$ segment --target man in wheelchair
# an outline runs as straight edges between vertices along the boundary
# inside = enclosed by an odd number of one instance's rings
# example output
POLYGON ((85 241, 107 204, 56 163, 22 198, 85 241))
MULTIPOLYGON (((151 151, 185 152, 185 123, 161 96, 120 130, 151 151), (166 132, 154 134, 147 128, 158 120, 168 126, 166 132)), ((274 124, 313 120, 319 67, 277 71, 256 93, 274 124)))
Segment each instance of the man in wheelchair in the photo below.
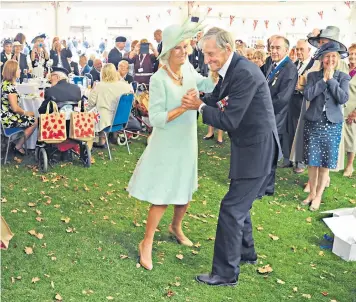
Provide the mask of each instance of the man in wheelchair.
MULTIPOLYGON (((57 67, 53 67, 50 77, 51 87, 45 90, 44 98, 43 102, 38 110, 39 114, 43 114, 46 113, 47 106, 50 101, 55 101, 60 109, 62 107, 65 105, 76 105, 81 99, 81 92, 80 88, 76 85, 68 82, 68 78, 69 72, 65 68, 57 67)), ((49 114, 53 111, 52 105, 51 107, 49 114)))
MULTIPOLYGON (((48 103, 52 101, 56 103, 60 112, 62 108, 68 109, 64 107, 70 107, 69 111, 73 111, 73 107, 78 105, 78 103, 81 99, 81 92, 80 88, 76 85, 68 82, 68 78, 69 72, 65 68, 57 67, 53 67, 50 77, 51 87, 46 89, 44 96, 44 100, 38 110, 39 114, 43 114, 46 113, 48 103)), ((70 151, 66 151, 61 154, 61 159, 71 159, 70 151)), ((67 118, 66 124, 67 133, 67 137, 69 137, 70 120, 67 118)), ((53 111, 52 105, 50 105, 49 112, 50 113, 54 112, 53 111)), ((41 143, 37 142, 37 145, 42 145, 41 143)))

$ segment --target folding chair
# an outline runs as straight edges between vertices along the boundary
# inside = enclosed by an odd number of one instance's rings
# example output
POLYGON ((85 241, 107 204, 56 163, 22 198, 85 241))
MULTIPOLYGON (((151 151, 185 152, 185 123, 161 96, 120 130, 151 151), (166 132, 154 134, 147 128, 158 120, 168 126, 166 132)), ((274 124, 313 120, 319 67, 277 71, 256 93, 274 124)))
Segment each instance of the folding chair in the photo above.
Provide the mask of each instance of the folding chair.
POLYGON ((125 136, 128 153, 131 154, 126 133, 126 128, 134 99, 134 95, 131 93, 127 94, 123 94, 120 98, 114 114, 113 120, 112 121, 111 126, 107 127, 103 130, 106 139, 106 143, 109 155, 110 160, 113 160, 112 159, 107 133, 116 132, 122 130, 125 136))
MULTIPOLYGON (((4 128, 2 124, 1 122, 1 135, 7 138, 7 145, 5 157, 4 162, 5 165, 7 162, 7 160, 10 143, 19 139, 22 135, 25 136, 24 129, 25 128, 4 128)), ((24 143, 25 149, 25 154, 27 154, 27 151, 26 138, 24 143)))

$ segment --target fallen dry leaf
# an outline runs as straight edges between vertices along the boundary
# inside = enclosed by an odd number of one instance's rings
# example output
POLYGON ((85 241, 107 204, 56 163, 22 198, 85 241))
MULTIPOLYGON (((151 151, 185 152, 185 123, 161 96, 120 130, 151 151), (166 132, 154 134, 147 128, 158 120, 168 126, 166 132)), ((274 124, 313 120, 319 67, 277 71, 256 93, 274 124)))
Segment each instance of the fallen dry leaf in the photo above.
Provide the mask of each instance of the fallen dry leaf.
POLYGON ((60 205, 56 204, 55 206, 54 204, 54 208, 58 208, 56 209, 60 208, 60 205))
POLYGON ((130 258, 126 255, 120 255, 120 259, 125 259, 130 258))
POLYGON ((136 263, 136 268, 140 268, 141 267, 140 263, 136 263))
POLYGON ((306 221, 309 223, 313 222, 312 221, 312 217, 308 217, 307 219, 306 217, 306 221))
POLYGON ((280 284, 285 284, 285 282, 283 280, 277 279, 277 283, 280 284))
POLYGON ((51 286, 54 290, 54 283, 55 282, 51 281, 51 286))
POLYGON ((260 267, 257 269, 258 273, 263 274, 267 274, 273 272, 273 271, 272 267, 268 264, 262 267, 260 267))
POLYGON ((66 223, 69 223, 70 222, 70 218, 68 217, 64 217, 66 218, 61 218, 61 222, 62 221, 66 223))
POLYGON ((36 205, 36 204, 31 202, 27 204, 29 205, 27 206, 31 207, 35 207, 36 205))
POLYGON ((272 234, 269 234, 269 236, 272 240, 276 241, 279 240, 279 237, 272 234))
POLYGON ((195 255, 199 254, 199 252, 198 251, 192 250, 192 254, 195 255))
POLYGON ((169 289, 167 293, 167 297, 170 297, 174 296, 175 293, 171 290, 169 289))
POLYGON ((107 216, 103 216, 104 221, 105 220, 108 220, 110 218, 107 216))
POLYGON ((309 294, 302 294, 302 298, 303 297, 307 299, 311 299, 312 296, 309 294))
POLYGON ((298 292, 298 288, 296 287, 294 287, 293 290, 293 292, 298 292))
POLYGON ((195 244, 194 247, 199 248, 201 247, 201 244, 199 242, 195 244))
POLYGON ((29 255, 33 254, 33 249, 30 247, 25 247, 25 249, 24 250, 27 255, 29 255))
POLYGON ((1 203, 6 203, 7 201, 8 200, 4 197, 1 198, 1 203))
POLYGON ((325 256, 324 252, 322 251, 320 251, 318 255, 321 256, 325 256))
POLYGON ((62 301, 63 300, 60 294, 57 293, 55 297, 56 300, 58 301, 62 301))
POLYGON ((43 218, 41 217, 36 217, 36 221, 41 222, 43 221, 43 218))
POLYGON ((215 240, 215 237, 209 237, 208 240, 213 241, 215 240))
POLYGON ((322 292, 321 294, 324 296, 328 296, 328 292, 322 292))
POLYGON ((31 230, 27 232, 31 235, 34 236, 37 234, 35 230, 31 230))
POLYGON ((72 228, 70 227, 66 229, 66 232, 69 233, 74 233, 75 232, 75 228, 72 228))
POLYGON ((258 226, 256 229, 259 231, 262 231, 264 228, 262 226, 258 226))
POLYGON ((15 278, 13 277, 11 277, 11 283, 15 283, 15 278))
POLYGON ((40 281, 40 278, 36 277, 32 278, 32 283, 36 283, 36 282, 40 281))
POLYGON ((177 254, 176 257, 177 258, 181 260, 185 257, 181 254, 177 254))
POLYGON ((39 239, 43 239, 44 235, 40 233, 36 233, 38 234, 35 234, 35 237, 39 239))
POLYGON ((106 299, 109 300, 114 300, 114 297, 110 296, 107 296, 106 299))

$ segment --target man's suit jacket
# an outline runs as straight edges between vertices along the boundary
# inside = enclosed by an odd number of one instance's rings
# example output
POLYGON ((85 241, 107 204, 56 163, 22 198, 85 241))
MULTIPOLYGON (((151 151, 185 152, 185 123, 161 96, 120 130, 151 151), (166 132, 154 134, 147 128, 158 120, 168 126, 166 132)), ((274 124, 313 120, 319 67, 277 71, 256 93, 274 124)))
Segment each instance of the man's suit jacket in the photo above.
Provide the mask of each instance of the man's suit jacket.
POLYGON ((99 81, 101 80, 100 75, 100 73, 93 67, 90 72, 90 73, 92 76, 93 84, 92 82, 92 86, 95 81, 99 81))
MULTIPOLYGON (((293 94, 292 95, 289 105, 289 112, 293 118, 299 119, 302 104, 303 100, 303 93, 300 92, 295 90, 293 94)), ((311 59, 308 64, 300 75, 302 76, 303 75, 312 67, 314 63, 314 59, 311 59)), ((299 63, 300 62, 298 59, 295 63, 295 64, 298 69, 299 63)))
MULTIPOLYGON (((66 82, 66 80, 60 80, 56 85, 49 88, 45 90, 44 100, 38 110, 39 113, 42 114, 46 112, 48 102, 51 101, 51 97, 54 97, 59 108, 67 103, 76 103, 81 100, 81 90, 77 85, 66 82)), ((52 113, 52 109, 50 107, 51 111, 52 113)))
POLYGON ((108 55, 108 63, 110 63, 114 64, 115 68, 118 69, 118 65, 121 60, 123 59, 121 52, 115 47, 112 49, 111 49, 108 55))
POLYGON ((127 74, 124 78, 125 81, 129 83, 127 84, 131 84, 133 81, 133 77, 131 75, 127 74))
POLYGON ((298 78, 298 74, 297 69, 294 63, 287 57, 287 61, 281 63, 283 65, 268 82, 268 85, 270 89, 270 93, 272 100, 275 116, 278 133, 282 134, 286 132, 286 123, 288 110, 289 106, 289 102, 295 89, 298 78))
POLYGON ((6 57, 5 51, 2 51, 0 57, 1 55, 1 63, 3 63, 0 68, 0 76, 2 79, 2 72, 4 65, 5 64, 7 60, 7 55, 6 57))
POLYGON ((198 48, 198 59, 199 73, 207 78, 209 71, 208 65, 204 63, 204 55, 202 51, 198 48))
MULTIPOLYGON (((158 70, 159 64, 159 59, 157 59, 154 64, 153 72, 156 72, 158 70)), ((162 41, 158 44, 157 48, 158 54, 161 54, 162 48, 162 41)))
POLYGON ((77 62, 73 62, 73 60, 70 64, 70 67, 74 69, 73 71, 74 75, 79 76, 79 71, 78 64, 77 62))
POLYGON ((349 99, 349 84, 351 77, 347 74, 337 70, 334 73, 333 78, 325 82, 323 79, 323 70, 313 72, 309 72, 307 79, 307 83, 304 90, 305 99, 311 103, 305 114, 303 119, 314 122, 320 120, 325 105, 327 119, 333 123, 342 123, 344 118, 342 112, 341 105, 345 104, 349 99))
POLYGON ((268 56, 266 59, 265 64, 261 67, 262 69, 263 74, 266 76, 267 76, 267 73, 270 68, 271 64, 272 64, 272 60, 271 56, 268 56))
POLYGON ((82 69, 82 70, 80 75, 83 76, 88 73, 89 73, 91 69, 88 64, 82 69))
POLYGON ((194 69, 197 69, 199 65, 199 52, 197 48, 194 48, 192 54, 188 56, 189 58, 190 63, 193 65, 194 69))
MULTIPOLYGON (((27 62, 27 58, 25 54, 21 53, 20 54, 20 61, 19 66, 21 71, 20 78, 20 83, 22 83, 25 76, 24 72, 22 71, 25 69, 29 70, 28 64, 27 62)), ((17 61, 18 61, 17 57, 14 54, 13 59, 17 61)), ((27 76, 30 77, 29 73, 27 76)))
POLYGON ((231 157, 229 178, 233 179, 250 178, 255 178, 270 175, 273 164, 276 164, 280 149, 272 103, 267 83, 258 66, 249 61, 245 58, 234 53, 233 57, 224 79, 218 83, 212 94, 205 98, 204 101, 208 106, 204 106, 202 115, 204 123, 228 132, 231 142, 231 157), (222 111, 217 108, 217 102, 228 96, 228 104, 222 111))

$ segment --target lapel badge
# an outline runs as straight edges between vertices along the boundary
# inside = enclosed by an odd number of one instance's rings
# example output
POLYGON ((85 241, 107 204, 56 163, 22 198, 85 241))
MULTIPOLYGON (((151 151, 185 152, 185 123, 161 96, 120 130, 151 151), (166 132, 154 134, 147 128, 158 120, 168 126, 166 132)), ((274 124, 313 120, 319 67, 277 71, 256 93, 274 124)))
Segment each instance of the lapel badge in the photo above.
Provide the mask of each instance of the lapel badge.
POLYGON ((272 85, 273 87, 275 85, 278 78, 276 77, 273 82, 272 85))

